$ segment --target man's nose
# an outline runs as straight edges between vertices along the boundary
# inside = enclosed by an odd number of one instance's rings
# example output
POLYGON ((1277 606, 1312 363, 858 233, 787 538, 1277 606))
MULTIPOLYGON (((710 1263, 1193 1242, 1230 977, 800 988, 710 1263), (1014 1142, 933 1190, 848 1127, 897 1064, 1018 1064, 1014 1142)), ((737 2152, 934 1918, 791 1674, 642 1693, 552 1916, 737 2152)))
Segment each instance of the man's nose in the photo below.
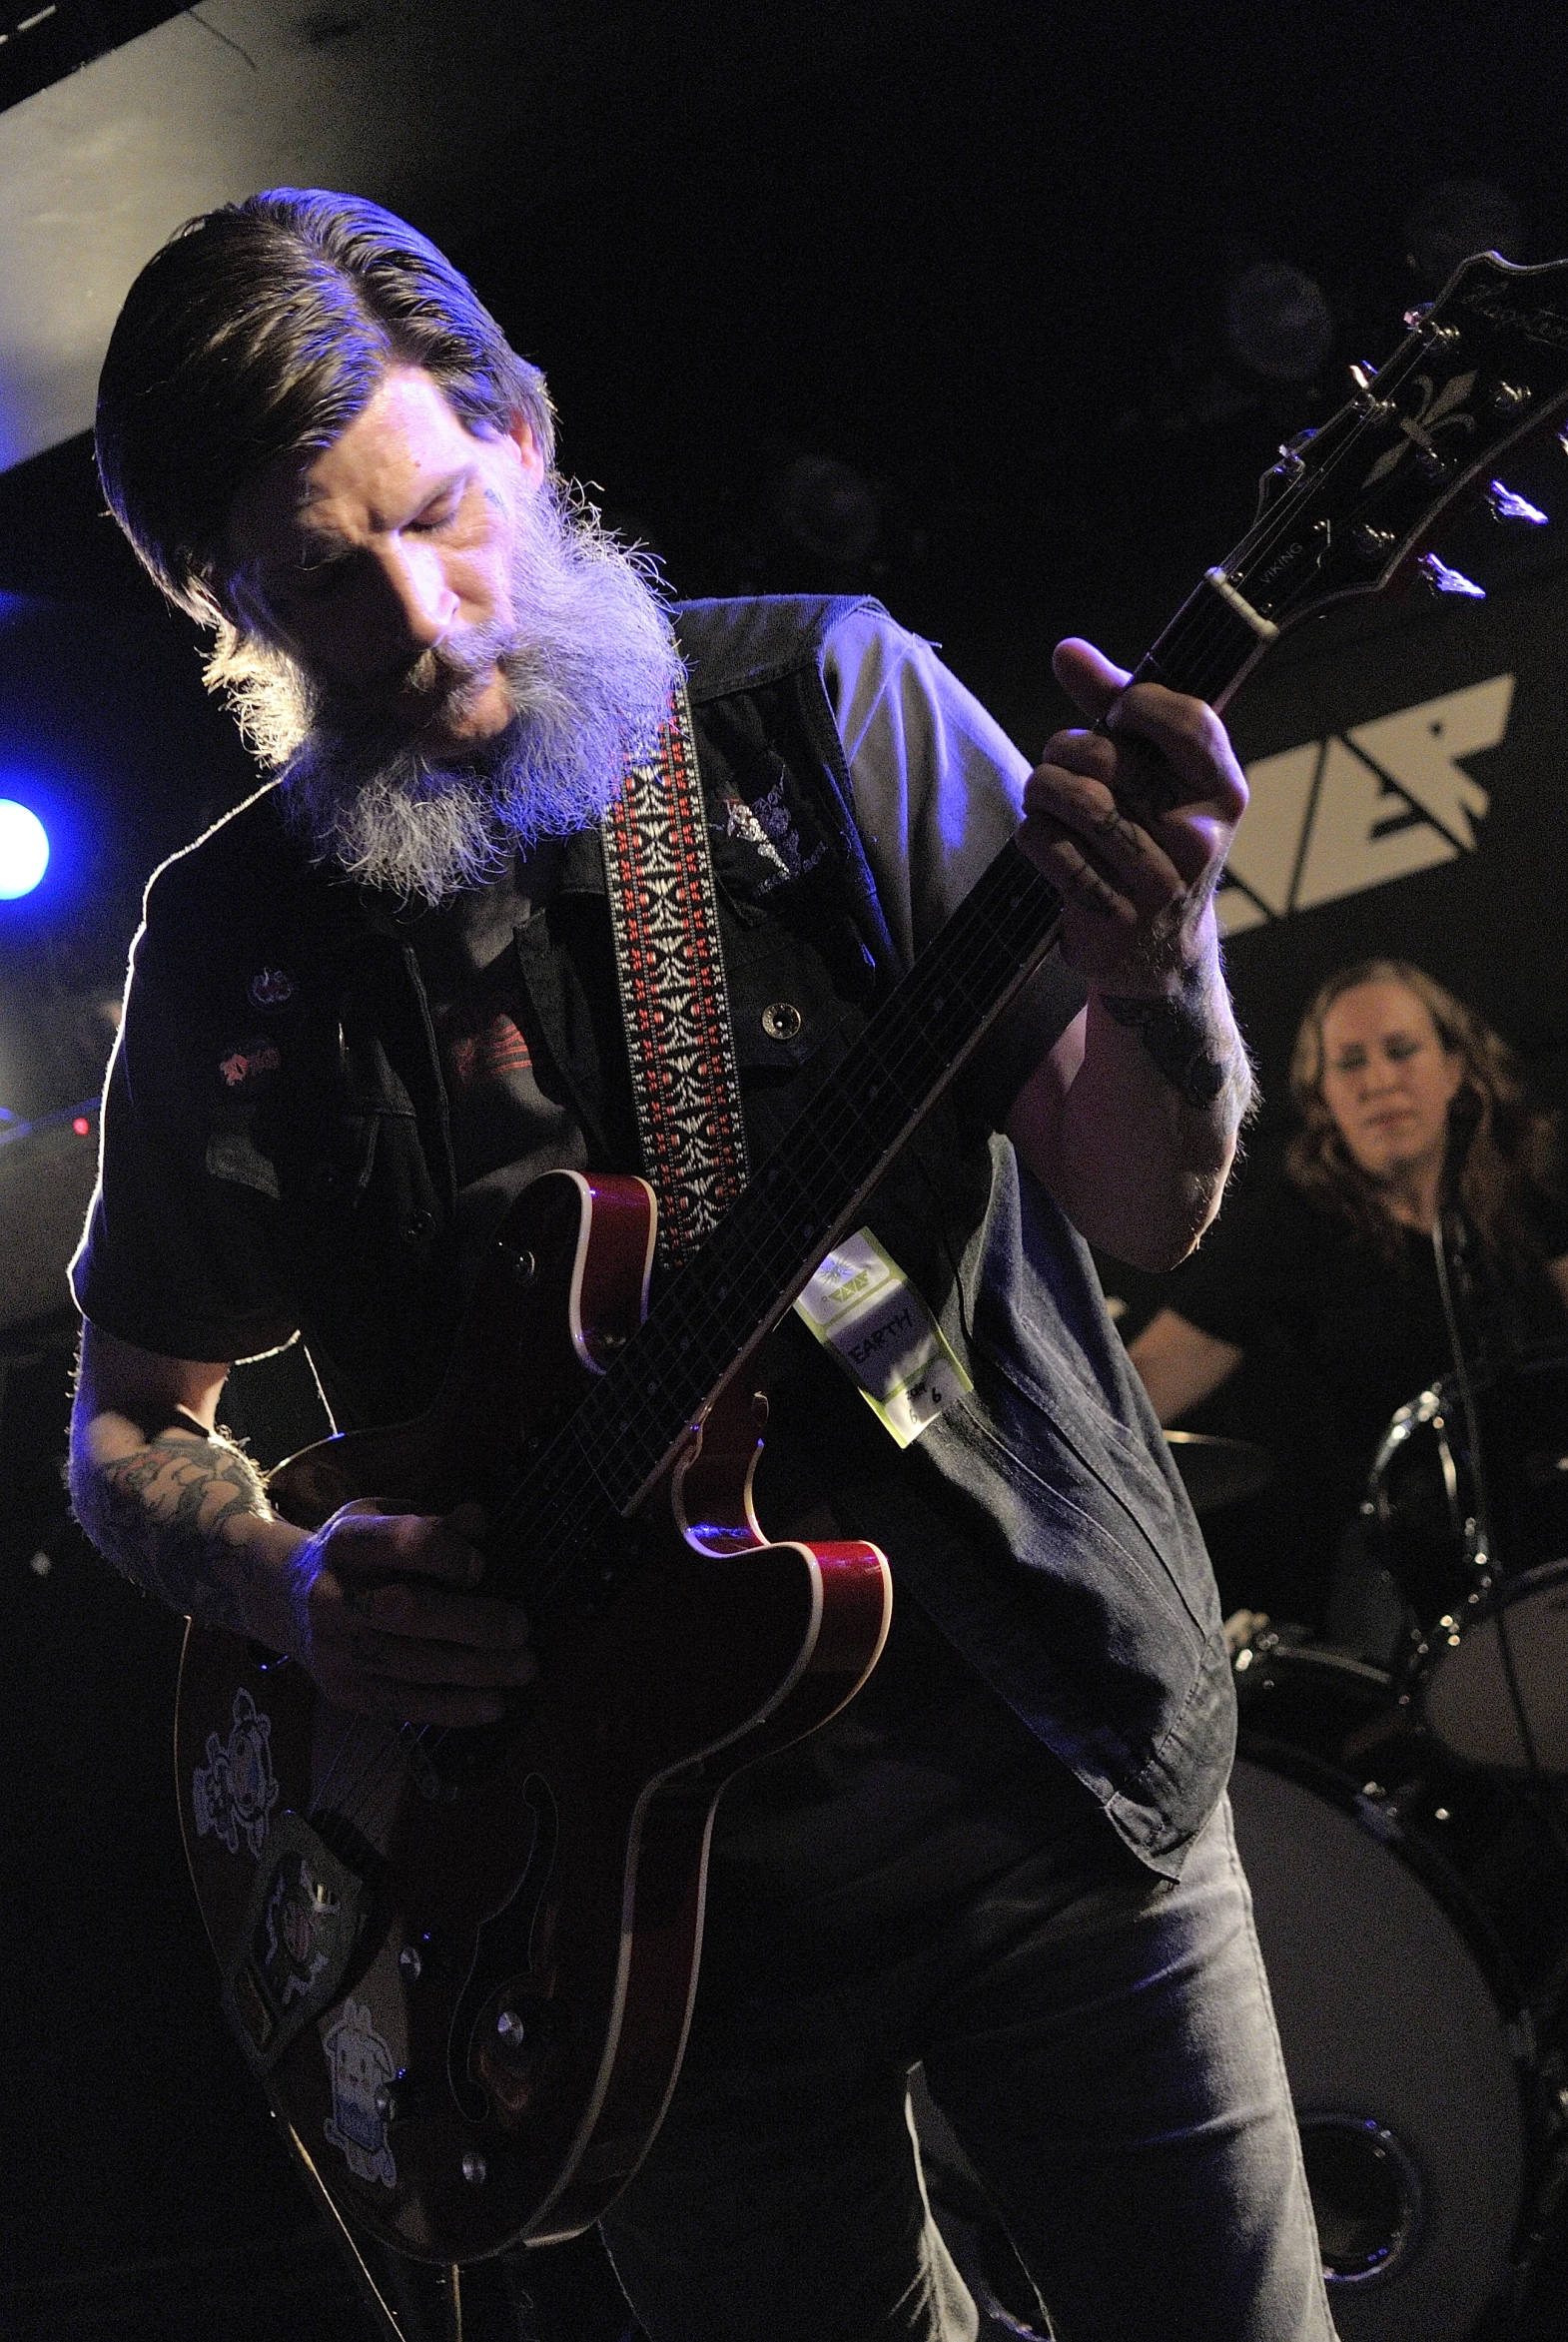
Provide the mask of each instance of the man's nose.
POLYGON ((459 609, 458 597, 446 581, 436 548, 391 536, 378 550, 377 571, 387 618, 409 648, 419 652, 438 645, 449 631, 459 609))

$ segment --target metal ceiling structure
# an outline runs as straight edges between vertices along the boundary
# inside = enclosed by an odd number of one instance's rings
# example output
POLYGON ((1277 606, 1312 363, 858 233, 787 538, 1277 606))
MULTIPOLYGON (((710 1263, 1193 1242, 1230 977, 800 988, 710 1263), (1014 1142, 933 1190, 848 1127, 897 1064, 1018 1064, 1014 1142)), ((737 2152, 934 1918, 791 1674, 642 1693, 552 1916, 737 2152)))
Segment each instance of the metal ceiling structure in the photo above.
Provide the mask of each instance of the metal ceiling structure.
POLYGON ((0 470, 90 426, 98 368, 123 294, 149 253, 189 215, 271 184, 328 184, 449 218, 465 187, 465 160, 504 128, 506 152, 539 151, 576 112, 571 92, 613 12, 593 4, 491 7, 476 0, 205 0, 0 113, 0 470))

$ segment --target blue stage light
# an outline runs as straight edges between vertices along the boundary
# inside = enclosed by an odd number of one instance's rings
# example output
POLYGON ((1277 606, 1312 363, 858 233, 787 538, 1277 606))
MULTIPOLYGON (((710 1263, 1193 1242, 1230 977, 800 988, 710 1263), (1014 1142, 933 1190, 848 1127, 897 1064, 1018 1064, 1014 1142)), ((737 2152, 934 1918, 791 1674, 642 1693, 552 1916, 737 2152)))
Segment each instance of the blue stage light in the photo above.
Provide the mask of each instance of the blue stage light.
POLYGON ((32 892, 42 880, 50 860, 50 843, 43 824, 28 807, 15 800, 0 797, 0 900, 14 900, 32 892))

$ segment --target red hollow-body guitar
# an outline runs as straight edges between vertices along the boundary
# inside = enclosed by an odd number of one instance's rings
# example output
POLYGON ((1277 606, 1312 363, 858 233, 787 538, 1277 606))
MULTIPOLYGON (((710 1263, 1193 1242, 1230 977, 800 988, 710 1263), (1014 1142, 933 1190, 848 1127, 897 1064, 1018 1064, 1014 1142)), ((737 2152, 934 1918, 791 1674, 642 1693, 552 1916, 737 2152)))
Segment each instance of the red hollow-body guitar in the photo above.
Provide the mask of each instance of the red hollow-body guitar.
MULTIPOLYGON (((265 1662, 240 1638, 191 1627, 180 1689, 176 1763, 188 1856, 234 2028, 301 2151, 342 2218, 411 2256, 457 2264, 578 2231, 607 2207, 648 2148, 674 2084, 695 1985, 708 1836, 718 1795, 735 1770, 812 1730, 849 1700, 875 1664, 890 1614, 887 1563, 867 1544, 769 1544, 750 1501, 761 1420, 746 1361, 862 1207, 882 1171, 1051 945, 1061 908, 1046 879, 1010 844, 871 1022, 783 1145, 647 1314, 654 1199, 641 1180, 549 1173, 511 1208, 436 1409, 415 1424, 322 1442, 274 1475, 273 1501, 292 1520, 315 1526, 351 1499, 435 1514, 476 1499, 488 1512, 486 1591, 515 1596, 530 1612, 541 1673, 502 1725, 462 1735, 381 1727, 334 1710, 297 1665, 265 1662)), ((1568 264, 1524 270, 1485 255, 1466 264, 1377 375, 1356 369, 1357 394, 1323 426, 1280 449, 1249 535, 1200 583, 1138 672, 1219 705, 1286 624, 1409 573, 1432 520, 1568 400, 1568 264)), ((1455 575, 1426 555, 1428 577, 1446 591, 1455 575)))
MULTIPOLYGON (((578 2231, 610 2201, 643 2153, 674 2082, 694 1987, 707 1838, 719 1790, 738 1766, 797 1738, 841 1708, 874 1666, 891 1613, 887 1565, 874 1546, 767 1544, 749 1503, 759 1426, 751 1398, 722 1402, 639 1511, 635 1528, 544 1489, 552 1536, 516 1584, 529 1606, 542 1673, 507 1726, 476 1734, 399 1733, 331 1708, 297 1666, 260 1664, 234 1637, 192 1633, 182 1676, 178 1752, 193 1876, 225 1972, 225 2003, 247 2049, 342 2210, 401 2250, 442 2260, 469 2260, 513 2241, 578 2231)), ((436 1411, 416 1425, 325 1442, 275 1476, 278 1509, 308 1525, 364 1493, 388 1509, 447 1510, 468 1495, 494 1505, 489 1586, 514 1523, 522 1428, 557 1420, 636 1329, 652 1245, 654 1198, 642 1180, 561 1173, 537 1181, 513 1209, 436 1411)))

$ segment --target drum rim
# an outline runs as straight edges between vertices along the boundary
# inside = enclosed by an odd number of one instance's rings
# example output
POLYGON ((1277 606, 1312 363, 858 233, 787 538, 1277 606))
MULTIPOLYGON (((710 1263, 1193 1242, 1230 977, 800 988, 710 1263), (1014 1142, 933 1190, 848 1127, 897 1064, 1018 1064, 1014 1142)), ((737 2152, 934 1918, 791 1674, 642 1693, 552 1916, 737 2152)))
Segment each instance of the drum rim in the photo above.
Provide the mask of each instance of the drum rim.
MULTIPOLYGON (((1380 1519, 1381 1480, 1394 1458, 1415 1432, 1437 1423, 1441 1437, 1444 1417, 1457 1418, 1463 1436, 1463 1409, 1460 1377, 1453 1370, 1438 1377, 1395 1409, 1383 1428, 1366 1475, 1362 1511, 1380 1519)), ((1477 1394, 1491 1391, 1505 1376, 1551 1370, 1568 1373, 1568 1335, 1552 1334, 1531 1337, 1498 1356, 1476 1358, 1469 1370, 1470 1385, 1477 1394)))
POLYGON ((1458 1623, 1461 1634, 1480 1623, 1497 1608, 1505 1608, 1517 1593, 1539 1580, 1568 1575, 1568 1553, 1553 1559, 1536 1563, 1527 1569, 1515 1572, 1506 1570, 1494 1561, 1490 1561, 1484 1584, 1480 1584, 1466 1597, 1458 1623))
MULTIPOLYGON (((1511 1782, 1533 1781, 1536 1770, 1526 1762, 1512 1763, 1468 1758, 1452 1746, 1426 1714, 1427 1694, 1448 1662, 1451 1646, 1433 1650, 1432 1641, 1442 1622, 1436 1621, 1413 1640, 1397 1685, 1402 1695, 1411 1699, 1423 1726, 1448 1760, 1477 1773, 1497 1776, 1511 1782)), ((1484 1583, 1476 1587, 1453 1614, 1460 1648, 1468 1637, 1510 1607, 1527 1590, 1541 1583, 1568 1579, 1568 1554, 1508 1575, 1493 1565, 1484 1583)), ((1541 1772, 1548 1780, 1565 1778, 1542 1766, 1541 1772)))
POLYGON ((1391 1705, 1397 1701, 1400 1685, 1396 1671, 1333 1643, 1313 1639, 1268 1643, 1266 1639, 1245 1645, 1231 1660, 1231 1676, 1236 1680, 1238 1700, 1243 1702, 1254 1696, 1254 1687, 1263 1684, 1271 1668, 1279 1667, 1286 1676, 1300 1666, 1308 1674, 1336 1675, 1385 1692, 1391 1705))

